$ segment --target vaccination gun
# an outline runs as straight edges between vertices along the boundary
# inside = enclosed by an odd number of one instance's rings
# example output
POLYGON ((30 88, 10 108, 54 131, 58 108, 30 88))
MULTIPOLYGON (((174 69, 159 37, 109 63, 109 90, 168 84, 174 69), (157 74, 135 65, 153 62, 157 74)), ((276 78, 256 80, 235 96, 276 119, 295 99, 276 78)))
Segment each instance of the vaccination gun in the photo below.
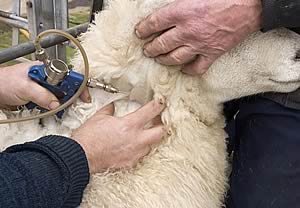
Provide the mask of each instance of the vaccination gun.
MULTIPOLYGON (((38 59, 45 64, 32 66, 29 71, 28 75, 31 79, 47 89, 53 93, 59 100, 61 104, 66 102, 77 92, 81 85, 84 79, 83 75, 69 68, 62 60, 56 59, 49 60, 46 52, 43 50, 36 54, 38 59)), ((117 93, 120 91, 110 85, 104 84, 95 79, 90 78, 87 83, 87 87, 95 88, 99 88, 108 92, 113 93, 117 93)), ((43 111, 48 111, 38 106, 35 103, 31 102, 25 105, 27 109, 31 109, 38 108, 43 111)), ((64 111, 64 109, 56 114, 57 118, 62 118, 64 111)))

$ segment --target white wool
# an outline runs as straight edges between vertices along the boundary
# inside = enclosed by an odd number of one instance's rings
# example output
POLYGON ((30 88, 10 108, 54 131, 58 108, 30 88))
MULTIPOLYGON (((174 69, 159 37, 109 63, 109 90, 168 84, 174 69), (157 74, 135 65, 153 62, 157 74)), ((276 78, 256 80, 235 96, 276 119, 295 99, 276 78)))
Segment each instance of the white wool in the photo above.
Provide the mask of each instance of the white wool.
MULTIPOLYGON (((85 104, 79 101, 67 110, 62 121, 58 122, 51 118, 44 119, 42 127, 38 121, 0 126, 2 148, 48 134, 60 134, 69 136, 72 130, 80 126, 87 118, 91 116, 100 108, 112 101, 116 101, 116 115, 123 115, 134 110, 153 98, 165 97, 167 106, 162 115, 163 122, 169 129, 170 135, 159 145, 135 168, 129 171, 122 171, 114 173, 103 173, 92 176, 91 181, 85 192, 82 207, 133 208, 221 208, 227 186, 227 163, 224 124, 224 119, 222 113, 222 104, 226 101, 248 95, 269 91, 288 92, 297 89, 300 85, 300 63, 294 60, 297 49, 300 49, 300 37, 292 32, 283 29, 263 34, 259 32, 252 35, 237 47, 217 60, 205 75, 192 77, 181 73, 179 67, 169 67, 160 65, 153 60, 143 56, 142 49, 144 42, 136 38, 134 34, 134 26, 144 17, 156 8, 162 6, 171 1, 163 0, 111 0, 105 11, 96 16, 96 25, 91 25, 90 29, 82 38, 83 45, 87 52, 91 68, 91 76, 112 84, 123 91, 131 93, 127 98, 120 94, 113 95, 97 90, 91 90, 93 100, 92 104, 85 104)), ((78 69, 83 68, 82 60, 78 57, 73 60, 74 67, 78 69)), ((8 113, 2 113, 0 117, 13 116, 8 113)))

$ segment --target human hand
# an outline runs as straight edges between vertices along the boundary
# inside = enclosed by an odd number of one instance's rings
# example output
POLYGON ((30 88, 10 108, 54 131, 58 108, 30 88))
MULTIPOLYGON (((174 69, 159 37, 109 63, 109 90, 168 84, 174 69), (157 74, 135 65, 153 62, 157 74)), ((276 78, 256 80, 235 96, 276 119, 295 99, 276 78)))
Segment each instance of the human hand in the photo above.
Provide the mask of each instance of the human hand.
POLYGON ((145 125, 161 113, 164 108, 163 104, 156 101, 151 101, 140 109, 122 118, 112 117, 114 109, 113 105, 109 105, 98 112, 79 128, 73 132, 71 137, 81 145, 86 153, 91 174, 103 171, 107 169, 112 169, 127 168, 135 166, 142 157, 149 153, 151 145, 156 144, 160 142, 165 132, 164 127, 160 124, 147 129, 146 130, 145 125))
MULTIPOLYGON (((43 64, 40 62, 33 62, 29 63, 23 63, 11 66, 0 68, 0 105, 2 108, 5 107, 17 106, 26 104, 31 101, 44 108, 50 110, 57 108, 60 104, 57 98, 49 91, 30 79, 28 76, 28 72, 30 68, 34 65, 38 65, 43 64)), ((81 94, 81 99, 85 102, 92 102, 87 89, 81 94)))
POLYGON ((147 38, 156 33, 162 33, 144 46, 144 54, 148 57, 155 58, 157 62, 167 65, 184 65, 182 71, 188 74, 203 74, 218 57, 234 47, 251 33, 260 29, 261 25, 261 15, 262 11, 261 0, 211 0, 207 1, 199 0, 177 0, 158 10, 139 23, 136 27, 136 32, 137 36, 143 39, 147 38))

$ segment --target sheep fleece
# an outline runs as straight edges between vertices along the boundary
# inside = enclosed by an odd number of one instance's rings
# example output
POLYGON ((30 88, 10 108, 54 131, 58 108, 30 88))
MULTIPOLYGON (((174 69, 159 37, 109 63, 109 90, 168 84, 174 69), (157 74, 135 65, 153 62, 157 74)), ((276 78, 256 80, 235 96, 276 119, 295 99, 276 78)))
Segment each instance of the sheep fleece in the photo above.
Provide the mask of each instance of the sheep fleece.
MULTIPOLYGON (((84 195, 81 207, 126 208, 218 208, 222 207, 227 188, 228 168, 224 128, 224 118, 222 114, 222 104, 226 101, 248 95, 269 91, 288 92, 297 89, 299 85, 300 64, 294 59, 295 53, 300 47, 300 38, 292 32, 283 29, 270 32, 253 34, 237 47, 221 57, 214 63, 205 75, 192 77, 181 73, 179 67, 173 67, 163 66, 150 59, 143 56, 142 46, 146 41, 139 40, 134 34, 134 26, 143 18, 149 14, 155 9, 171 2, 170 0, 112 0, 106 3, 105 10, 97 14, 95 22, 81 38, 82 43, 87 52, 91 69, 90 76, 102 80, 130 93, 126 96, 119 94, 113 95, 95 90, 91 90, 93 101, 90 105, 78 101, 67 110, 62 121, 57 121, 53 118, 43 119, 43 128, 37 121, 1 126, 1 132, 4 137, 0 147, 4 148, 12 144, 24 142, 28 138, 35 138, 49 134, 59 134, 70 136, 72 130, 78 128, 84 121, 109 102, 116 101, 116 116, 122 116, 134 110, 151 99, 166 99, 166 108, 162 114, 162 121, 169 130, 168 135, 160 145, 153 147, 151 153, 134 169, 125 171, 109 172, 93 175, 84 195)), ((76 69, 83 69, 83 62, 78 54, 72 62, 76 69)), ((19 115, 6 112, 2 112, 1 117, 5 118, 19 115)), ((31 113, 37 113, 24 111, 21 116, 25 116, 31 113)))

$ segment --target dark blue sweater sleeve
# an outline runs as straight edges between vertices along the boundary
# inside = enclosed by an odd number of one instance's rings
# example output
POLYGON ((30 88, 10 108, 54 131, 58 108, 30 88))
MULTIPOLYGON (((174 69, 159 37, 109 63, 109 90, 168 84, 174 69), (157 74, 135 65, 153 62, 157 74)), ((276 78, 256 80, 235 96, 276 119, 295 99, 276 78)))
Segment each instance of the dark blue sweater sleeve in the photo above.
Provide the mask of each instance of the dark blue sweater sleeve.
POLYGON ((11 208, 49 208, 72 207, 77 207, 81 201, 83 192, 89 180, 89 172, 88 163, 84 152, 80 145, 68 138, 59 136, 46 136, 34 142, 27 143, 10 147, 0 154, 0 207, 11 208))

